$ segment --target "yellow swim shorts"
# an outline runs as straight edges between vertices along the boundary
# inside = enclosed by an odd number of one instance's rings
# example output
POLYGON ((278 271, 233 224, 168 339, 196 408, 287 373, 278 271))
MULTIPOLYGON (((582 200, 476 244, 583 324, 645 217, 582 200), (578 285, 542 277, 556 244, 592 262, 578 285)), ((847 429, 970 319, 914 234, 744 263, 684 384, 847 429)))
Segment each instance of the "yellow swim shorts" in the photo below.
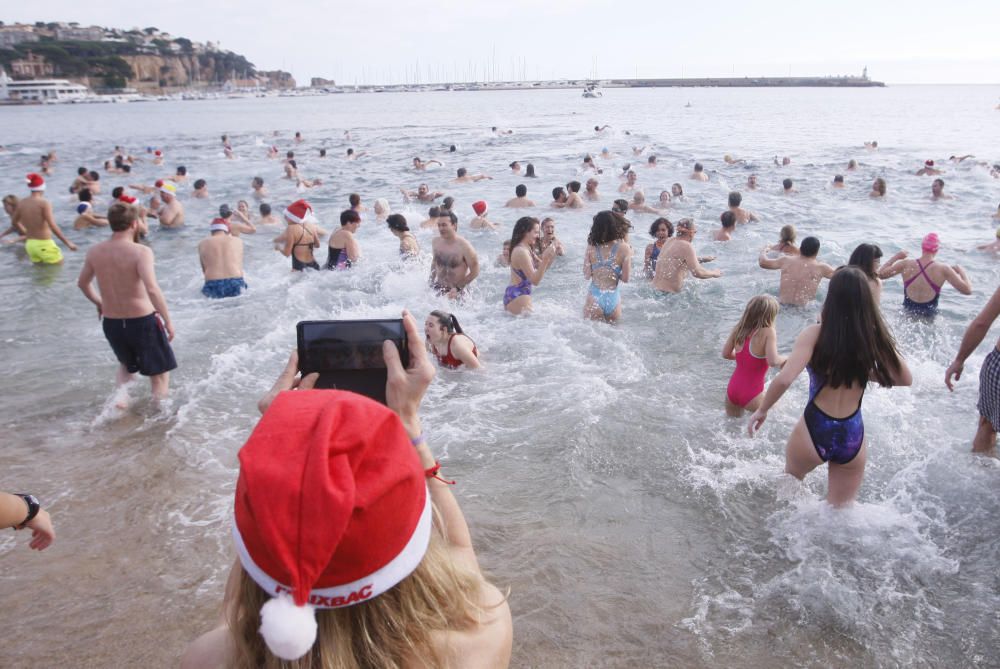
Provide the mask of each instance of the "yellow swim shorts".
POLYGON ((63 256, 57 245, 50 239, 41 240, 35 239, 30 239, 25 241, 25 249, 32 263, 55 264, 62 262, 63 256))

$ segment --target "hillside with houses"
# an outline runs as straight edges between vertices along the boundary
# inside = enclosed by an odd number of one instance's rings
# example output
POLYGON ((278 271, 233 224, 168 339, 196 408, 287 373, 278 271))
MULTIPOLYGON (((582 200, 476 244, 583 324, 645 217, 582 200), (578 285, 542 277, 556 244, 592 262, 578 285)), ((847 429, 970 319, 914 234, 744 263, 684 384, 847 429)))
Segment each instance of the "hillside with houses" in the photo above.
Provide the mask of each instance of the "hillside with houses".
POLYGON ((259 71, 244 56, 222 49, 214 42, 201 43, 182 37, 175 37, 154 27, 119 29, 68 23, 5 24, 0 21, 0 66, 13 81, 60 78, 84 85, 93 90, 110 92, 129 89, 144 93, 160 94, 188 90, 220 90, 257 88, 280 90, 295 88, 295 82, 289 73, 278 71, 259 71))

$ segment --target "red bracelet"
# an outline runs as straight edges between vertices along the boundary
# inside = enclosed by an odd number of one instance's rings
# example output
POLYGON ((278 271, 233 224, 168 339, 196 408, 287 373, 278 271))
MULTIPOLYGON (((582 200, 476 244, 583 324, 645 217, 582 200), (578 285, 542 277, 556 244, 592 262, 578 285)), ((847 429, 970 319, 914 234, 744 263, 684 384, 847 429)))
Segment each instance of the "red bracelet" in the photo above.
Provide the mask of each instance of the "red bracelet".
POLYGON ((441 465, 439 461, 435 461, 435 465, 424 470, 425 477, 436 479, 446 484, 453 485, 457 482, 453 480, 447 480, 439 476, 439 472, 441 468, 441 465))

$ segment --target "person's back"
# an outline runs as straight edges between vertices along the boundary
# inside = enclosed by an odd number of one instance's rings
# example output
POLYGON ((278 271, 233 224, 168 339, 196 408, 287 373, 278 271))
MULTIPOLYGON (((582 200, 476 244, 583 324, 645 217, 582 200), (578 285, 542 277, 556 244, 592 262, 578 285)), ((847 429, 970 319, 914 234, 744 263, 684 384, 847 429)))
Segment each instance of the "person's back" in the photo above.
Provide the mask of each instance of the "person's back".
POLYGON ((823 278, 832 272, 832 268, 817 260, 815 256, 811 257, 800 255, 786 255, 782 266, 779 285, 779 301, 783 304, 802 306, 815 299, 819 284, 823 278))
POLYGON ((243 277, 243 267, 244 245, 242 240, 222 232, 213 234, 199 243, 198 250, 204 274, 205 281, 243 277))
POLYGON ((153 253, 149 248, 129 240, 112 238, 94 245, 87 253, 86 260, 92 267, 96 277, 102 301, 102 315, 107 318, 123 319, 144 317, 154 312, 154 308, 140 274, 140 263, 147 256, 151 258, 153 253))
POLYGON ((52 233, 47 221, 46 215, 51 209, 49 203, 43 197, 29 197, 20 200, 15 211, 14 219, 24 227, 28 239, 48 240, 52 238, 52 233))
POLYGON ((688 271, 688 264, 690 257, 694 256, 693 246, 688 240, 675 238, 667 240, 659 254, 652 282, 654 288, 662 291, 674 293, 680 292, 683 287, 685 277, 688 271))

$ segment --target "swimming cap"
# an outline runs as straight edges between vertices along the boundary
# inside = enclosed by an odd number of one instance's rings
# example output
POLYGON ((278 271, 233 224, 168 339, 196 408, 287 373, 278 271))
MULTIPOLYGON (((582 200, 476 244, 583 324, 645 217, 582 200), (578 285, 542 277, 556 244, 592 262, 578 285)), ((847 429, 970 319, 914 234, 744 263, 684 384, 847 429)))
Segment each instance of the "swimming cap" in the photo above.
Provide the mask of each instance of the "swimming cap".
POLYGON ((922 251, 930 253, 936 253, 939 249, 940 245, 939 236, 933 232, 928 234, 923 238, 922 245, 922 251))
POLYGON ((160 150, 155 150, 154 153, 155 156, 160 157, 162 156, 162 151, 160 150))
POLYGON ((472 207, 477 216, 483 216, 487 209, 487 203, 484 201, 478 201, 474 203, 473 202, 472 207))
POLYGON ((76 208, 77 214, 81 215, 85 214, 91 207, 91 203, 87 202, 80 202, 76 208))
POLYGON ((929 159, 925 161, 925 166, 928 167, 933 167, 934 165, 934 161, 930 159, 929 159))

